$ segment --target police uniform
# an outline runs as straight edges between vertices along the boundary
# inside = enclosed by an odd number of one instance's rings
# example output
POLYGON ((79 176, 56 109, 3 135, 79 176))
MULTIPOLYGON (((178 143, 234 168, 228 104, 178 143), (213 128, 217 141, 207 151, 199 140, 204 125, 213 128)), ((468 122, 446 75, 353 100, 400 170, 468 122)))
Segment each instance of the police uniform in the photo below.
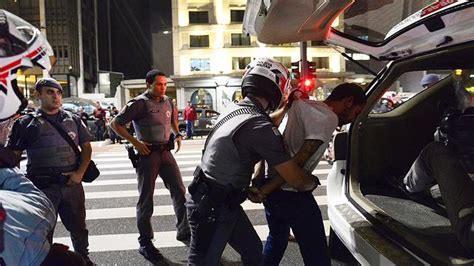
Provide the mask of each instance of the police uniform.
POLYGON ((11 150, 26 150, 28 159, 27 166, 27 176, 37 187, 41 189, 52 202, 64 225, 71 234, 71 238, 75 251, 87 258, 88 254, 88 232, 85 221, 86 217, 84 191, 82 185, 66 186, 67 177, 61 174, 77 170, 79 163, 79 158, 68 143, 52 125, 42 117, 45 116, 61 125, 78 146, 90 141, 90 135, 86 127, 78 117, 67 111, 60 110, 57 114, 51 115, 46 114, 40 110, 35 114, 25 116, 14 123, 7 145, 11 150))
POLYGON ((240 254, 244 265, 257 265, 261 263, 262 244, 251 223, 240 205, 246 198, 246 188, 249 186, 255 163, 263 159, 267 160, 271 166, 278 165, 291 159, 285 150, 281 136, 259 102, 249 94, 245 99, 238 104, 232 104, 219 118, 217 124, 222 123, 219 128, 212 132, 208 137, 201 163, 202 170, 195 174, 195 178, 189 189, 191 196, 187 201, 188 215, 192 233, 188 263, 192 265, 219 265, 219 261, 227 242, 240 254), (233 117, 229 114, 238 114, 233 117), (223 124, 221 120, 226 120, 223 124))
POLYGON ((177 219, 176 227, 178 232, 177 237, 178 240, 189 238, 190 231, 186 215, 185 200, 185 196, 186 190, 184 186, 179 168, 170 150, 170 145, 169 141, 171 132, 172 121, 177 118, 174 106, 170 98, 166 96, 159 100, 155 100, 152 95, 147 92, 130 101, 124 109, 115 118, 118 124, 125 126, 128 122, 132 121, 137 137, 141 141, 151 144, 151 153, 145 156, 140 155, 137 171, 138 179, 139 199, 137 205, 137 224, 140 236, 138 240, 141 246, 148 246, 153 238, 153 232, 150 220, 153 213, 153 196, 157 175, 159 174, 166 186, 170 191, 171 197, 173 201, 173 206, 177 219))

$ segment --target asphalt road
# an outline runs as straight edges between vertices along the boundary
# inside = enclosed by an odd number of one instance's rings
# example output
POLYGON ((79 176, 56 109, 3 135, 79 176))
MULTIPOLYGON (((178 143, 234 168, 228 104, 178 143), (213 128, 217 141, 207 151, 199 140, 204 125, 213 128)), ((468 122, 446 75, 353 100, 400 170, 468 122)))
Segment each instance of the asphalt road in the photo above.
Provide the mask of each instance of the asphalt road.
MULTIPOLYGON (((148 265, 151 264, 138 253, 138 232, 135 219, 135 208, 138 196, 136 176, 126 154, 124 146, 119 144, 106 145, 102 142, 95 142, 93 146, 93 157, 101 171, 101 176, 91 184, 84 184, 86 198, 87 224, 89 232, 90 256, 93 261, 100 265, 148 265)), ((156 240, 154 244, 161 250, 169 265, 185 265, 187 261, 187 247, 175 239, 176 233, 174 215, 169 194, 160 178, 157 179, 154 201, 155 209, 152 222, 156 240)), ((194 168, 199 162, 204 139, 184 140, 182 149, 175 156, 180 168, 186 186, 189 185, 194 168)), ((318 167, 315 172, 323 184, 315 190, 314 194, 322 212, 327 236, 330 228, 327 219, 326 192, 325 181, 331 165, 323 161, 318 167)), ((263 205, 246 202, 244 208, 261 239, 265 241, 268 231, 264 214, 263 205)), ((283 259, 280 265, 303 265, 297 244, 290 242, 283 259)), ((241 265, 240 256, 228 246, 225 251, 222 260, 222 265, 241 265)), ((59 221, 54 234, 55 242, 70 244, 69 233, 59 221)))

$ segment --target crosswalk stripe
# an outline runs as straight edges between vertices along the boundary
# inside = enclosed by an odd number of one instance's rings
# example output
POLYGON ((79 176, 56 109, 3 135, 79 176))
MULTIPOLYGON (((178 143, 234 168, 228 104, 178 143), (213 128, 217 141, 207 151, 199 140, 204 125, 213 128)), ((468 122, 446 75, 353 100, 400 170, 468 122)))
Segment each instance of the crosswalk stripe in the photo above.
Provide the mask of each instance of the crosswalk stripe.
MULTIPOLYGON (((112 180, 97 180, 91 183, 83 183, 83 187, 108 186, 113 185, 120 185, 137 184, 137 180, 135 179, 114 179, 112 180)), ((193 180, 193 176, 182 176, 183 182, 191 181, 193 180)), ((163 181, 161 178, 157 178, 155 183, 163 183, 163 181)), ((322 186, 326 184, 326 180, 320 180, 322 186)))
MULTIPOLYGON (((86 192, 85 195, 86 200, 89 199, 105 199, 118 198, 135 197, 139 197, 138 190, 121 190, 119 191, 114 191, 92 192, 86 192)), ((157 196, 170 195, 169 190, 165 189, 155 189, 154 191, 154 195, 157 196)), ((327 182, 326 180, 320 180, 321 184, 320 188, 321 187, 326 186, 327 182)))
MULTIPOLYGON (((134 174, 136 173, 135 170, 135 169, 124 169, 120 170, 111 170, 101 171, 100 175, 102 176, 115 175, 134 174)), ((330 171, 330 169, 317 169, 313 171, 313 174, 317 175, 320 174, 328 174, 330 171)), ((182 163, 178 163, 178 165, 197 165, 197 163, 191 163, 186 162, 182 163)), ((185 170, 180 168, 181 171, 185 171, 185 170)), ((191 168, 194 169, 195 167, 191 168)))
MULTIPOLYGON (((125 147, 124 150, 121 152, 102 152, 97 154, 93 152, 93 156, 94 158, 107 157, 122 156, 127 157, 127 152, 125 151, 125 147)), ((197 150, 193 151, 180 151, 177 153, 175 155, 173 151, 173 155, 178 156, 179 156, 183 154, 189 154, 200 155, 202 154, 201 150, 197 150)))
MULTIPOLYGON (((94 209, 86 210, 86 220, 96 220, 111 219, 128 218, 132 218, 136 217, 136 207, 122 207, 120 208, 114 208, 94 209)), ((153 216, 161 216, 174 215, 174 210, 172 205, 163 205, 161 206, 154 206, 153 216)), ((263 210, 264 208, 263 204, 252 203, 252 202, 247 200, 242 204, 243 210, 263 210)), ((318 205, 327 205, 327 201, 325 196, 315 196, 318 205)))
MULTIPOLYGON (((129 250, 134 250, 138 249, 138 233, 134 233, 130 234, 120 234, 98 235, 93 235, 89 236, 89 252, 95 252, 120 251, 129 250)), ((154 232, 155 241, 154 244, 157 248, 184 247, 185 245, 181 242, 176 240, 176 231, 165 231, 161 232, 154 232)), ((262 241, 266 241, 269 230, 267 225, 257 225, 253 227, 262 241)), ((60 238, 54 238, 54 242, 61 243, 71 246, 73 246, 69 237, 62 237, 60 238)), ((328 219, 323 221, 326 236, 329 236, 329 223, 328 219)))

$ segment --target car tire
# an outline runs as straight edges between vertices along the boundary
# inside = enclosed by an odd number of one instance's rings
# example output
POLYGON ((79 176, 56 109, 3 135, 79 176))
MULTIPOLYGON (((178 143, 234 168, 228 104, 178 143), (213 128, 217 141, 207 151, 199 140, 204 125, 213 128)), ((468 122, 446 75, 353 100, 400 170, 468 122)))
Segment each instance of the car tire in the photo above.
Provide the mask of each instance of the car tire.
POLYGON ((330 228, 329 239, 329 248, 330 256, 332 261, 331 265, 360 265, 343 243, 339 238, 332 228, 330 228))

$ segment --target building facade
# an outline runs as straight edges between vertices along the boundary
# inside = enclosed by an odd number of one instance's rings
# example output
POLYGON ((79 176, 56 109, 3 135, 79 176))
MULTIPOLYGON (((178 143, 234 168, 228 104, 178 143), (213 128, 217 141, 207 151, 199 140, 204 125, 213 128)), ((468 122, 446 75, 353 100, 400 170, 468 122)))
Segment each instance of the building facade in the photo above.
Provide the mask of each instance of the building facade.
MULTIPOLYGON (((63 87, 65 92, 65 97, 70 96, 80 96, 85 93, 93 93, 97 83, 98 67, 97 59, 96 26, 96 0, 81 0, 73 1, 51 0, 3 0, 2 7, 14 14, 18 15, 33 25, 39 28, 46 36, 54 51, 57 61, 50 72, 51 76, 57 79, 63 87)), ((42 77, 42 72, 35 68, 22 72, 18 72, 18 85, 25 95, 30 96, 34 85, 38 78, 42 77)))
MULTIPOLYGON (((195 105, 221 111, 231 102, 241 99, 240 87, 242 74, 245 67, 252 59, 262 56, 273 57, 290 68, 292 62, 300 61, 300 52, 299 43, 293 43, 278 45, 266 45, 257 41, 256 37, 246 35, 242 33, 242 25, 246 4, 246 0, 172 0, 173 48, 174 74, 172 78, 175 84, 178 107, 183 109, 188 100, 195 105)), ((335 50, 317 43, 308 43, 307 59, 316 62, 318 81, 312 94, 324 97, 325 92, 340 82, 342 77, 346 76, 344 59, 335 50)))

